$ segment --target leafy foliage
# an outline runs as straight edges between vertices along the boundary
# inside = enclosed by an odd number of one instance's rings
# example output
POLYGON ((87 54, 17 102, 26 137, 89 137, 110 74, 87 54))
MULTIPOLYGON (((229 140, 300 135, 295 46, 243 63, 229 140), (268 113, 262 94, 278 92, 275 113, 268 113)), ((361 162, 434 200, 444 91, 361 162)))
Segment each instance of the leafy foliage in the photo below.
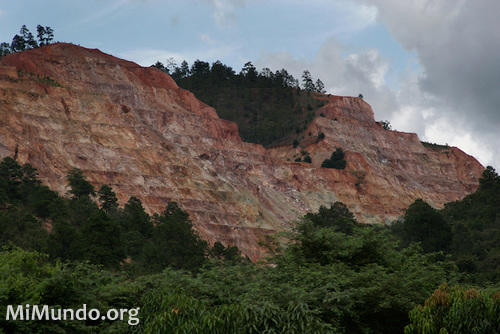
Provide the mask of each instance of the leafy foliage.
POLYGON ((449 333, 460 334, 478 333, 479 334, 491 334, 500 333, 500 292, 492 292, 459 286, 449 287, 444 284, 437 289, 426 301, 424 305, 419 305, 410 312, 410 317, 411 323, 405 327, 404 334, 445 334, 449 333))

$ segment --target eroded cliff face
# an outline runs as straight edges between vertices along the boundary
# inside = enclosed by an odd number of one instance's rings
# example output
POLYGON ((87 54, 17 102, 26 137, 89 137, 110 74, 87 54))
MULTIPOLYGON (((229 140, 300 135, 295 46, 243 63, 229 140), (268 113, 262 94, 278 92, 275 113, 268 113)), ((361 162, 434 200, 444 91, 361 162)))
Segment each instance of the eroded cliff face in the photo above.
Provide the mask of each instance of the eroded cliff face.
POLYGON ((71 168, 78 167, 97 188, 106 183, 115 190, 122 205, 131 196, 138 197, 149 212, 160 212, 169 201, 177 201, 182 208, 188 211, 196 228, 205 239, 237 246, 254 261, 265 253, 258 243, 266 234, 285 229, 301 215, 338 200, 344 202, 362 222, 375 223, 398 217, 415 198, 422 198, 438 207, 446 202, 459 199, 476 189, 483 167, 472 157, 455 148, 436 150, 424 148, 415 134, 384 130, 375 122, 370 106, 359 98, 339 97, 324 97, 327 103, 303 135, 302 148, 280 147, 267 150, 261 146, 240 141, 236 124, 218 118, 215 110, 199 101, 189 92, 179 88, 169 76, 154 68, 145 68, 98 51, 63 43, 56 44, 4 57, 0 60, 0 158, 16 154, 21 163, 29 162, 38 169, 42 180, 61 193, 67 192, 65 176, 71 168), (346 153, 347 166, 345 170, 319 168, 322 162, 336 147, 342 147, 346 153), (306 149, 312 157, 313 164, 293 162, 293 157, 306 149), (316 137, 319 132, 325 133, 325 138, 317 143, 316 137))

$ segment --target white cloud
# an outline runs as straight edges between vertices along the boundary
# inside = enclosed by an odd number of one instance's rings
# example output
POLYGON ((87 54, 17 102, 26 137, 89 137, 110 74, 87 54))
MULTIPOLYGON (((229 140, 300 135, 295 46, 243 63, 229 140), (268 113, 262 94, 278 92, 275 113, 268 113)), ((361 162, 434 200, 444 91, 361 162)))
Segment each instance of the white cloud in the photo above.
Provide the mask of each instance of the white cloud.
POLYGON ((219 27, 226 27, 230 26, 235 22, 236 18, 236 10, 245 6, 247 1, 245 0, 204 0, 210 4, 212 8, 212 14, 214 19, 216 23, 219 27))
POLYGON ((285 68, 296 77, 300 79, 303 70, 309 69, 313 76, 321 78, 325 85, 328 92, 339 95, 357 96, 361 92, 374 109, 376 120, 388 119, 397 130, 417 133, 422 140, 456 146, 475 157, 483 164, 500 165, 496 157, 500 156, 497 139, 495 144, 496 135, 478 134, 464 116, 454 113, 451 105, 441 98, 421 89, 420 83, 422 73, 409 70, 401 76, 398 90, 393 90, 387 85, 385 77, 391 65, 380 54, 377 50, 369 50, 357 53, 346 54, 346 49, 334 39, 329 39, 321 47, 314 59, 310 61, 296 58, 285 52, 268 54, 264 54, 255 64, 259 67, 269 67, 273 70, 285 68))
POLYGON ((285 52, 279 53, 265 54, 255 63, 259 67, 269 66, 272 70, 286 69, 300 80, 301 74, 307 68, 315 78, 319 78, 323 81, 328 92, 338 95, 356 96, 361 92, 372 105, 380 119, 388 119, 391 114, 398 109, 396 94, 389 89, 385 82, 385 76, 389 67, 387 62, 383 59, 377 50, 369 50, 344 56, 346 49, 332 37, 323 44, 313 60, 298 59, 285 52))
POLYGON ((387 26, 392 35, 408 50, 415 51, 423 71, 412 78, 406 78, 402 81, 404 86, 398 94, 398 100, 401 106, 399 113, 394 115, 394 121, 404 130, 411 128, 419 128, 419 134, 428 140, 438 142, 446 141, 452 145, 456 145, 478 158, 484 164, 491 164, 500 170, 500 68, 497 63, 500 56, 500 23, 497 18, 497 14, 500 10, 500 2, 487 0, 442 0, 438 1, 424 0, 407 1, 393 0, 357 0, 363 3, 378 6, 378 19, 387 26))
POLYGON ((460 148, 470 154, 472 153, 483 164, 493 163, 493 152, 494 148, 487 144, 486 145, 471 134, 467 127, 454 120, 447 117, 440 117, 426 127, 424 138, 431 141, 437 141, 441 143, 449 143, 460 148))
POLYGON ((135 50, 130 50, 119 54, 120 57, 129 60, 133 61, 137 63, 142 66, 150 66, 158 61, 165 63, 170 59, 174 59, 179 64, 182 60, 193 61, 188 55, 159 49, 137 49, 135 50))
MULTIPOLYGON (((143 66, 149 66, 153 64, 157 61, 159 61, 165 64, 167 63, 169 59, 173 59, 178 65, 184 60, 192 64, 195 60, 200 59, 206 61, 216 61, 234 53, 237 47, 233 46, 228 46, 212 41, 216 45, 211 45, 207 48, 194 50, 190 50, 186 52, 173 52, 169 50, 159 49, 135 49, 119 53, 119 56, 125 59, 133 61, 143 66)), ((201 39, 204 38, 200 36, 201 39)))

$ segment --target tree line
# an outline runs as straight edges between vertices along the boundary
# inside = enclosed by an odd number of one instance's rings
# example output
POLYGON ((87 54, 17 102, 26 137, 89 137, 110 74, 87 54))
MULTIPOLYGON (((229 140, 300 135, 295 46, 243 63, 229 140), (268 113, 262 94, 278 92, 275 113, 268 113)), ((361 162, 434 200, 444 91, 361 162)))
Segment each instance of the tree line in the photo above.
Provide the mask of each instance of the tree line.
POLYGON ((298 80, 285 69, 278 70, 273 73, 268 67, 264 68, 259 72, 252 62, 246 62, 238 74, 229 66, 217 61, 211 64, 205 61, 197 60, 190 66, 184 59, 179 67, 173 59, 169 59, 166 66, 158 60, 153 66, 172 76, 175 81, 181 84, 190 82, 194 86, 207 79, 212 81, 219 86, 224 85, 232 86, 253 87, 251 88, 262 87, 271 88, 276 87, 301 88, 307 91, 312 92, 325 93, 325 87, 323 82, 318 78, 315 82, 311 74, 308 70, 304 70, 302 76, 302 84, 300 85, 298 80))
POLYGON ((23 25, 20 30, 19 34, 14 35, 10 43, 5 42, 0 43, 0 57, 12 53, 19 52, 31 49, 50 44, 52 43, 54 36, 54 29, 48 26, 37 25, 36 31, 37 31, 36 39, 32 32, 28 29, 26 25, 23 25))

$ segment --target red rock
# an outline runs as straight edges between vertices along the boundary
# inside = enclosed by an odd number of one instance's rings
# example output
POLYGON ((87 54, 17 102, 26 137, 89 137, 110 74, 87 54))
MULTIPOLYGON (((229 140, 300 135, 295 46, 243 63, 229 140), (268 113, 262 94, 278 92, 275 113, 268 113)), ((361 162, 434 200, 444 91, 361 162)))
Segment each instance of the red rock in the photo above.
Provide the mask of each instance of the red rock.
POLYGON ((67 192, 65 176, 72 167, 80 168, 96 187, 106 184, 112 186, 122 204, 131 196, 139 197, 149 213, 162 211, 169 201, 177 201, 182 208, 188 211, 196 228, 205 239, 212 243, 216 241, 237 246, 254 261, 266 253, 258 243, 267 234, 286 229, 302 215, 339 200, 345 203, 363 223, 377 223, 398 217, 414 199, 422 198, 438 208, 448 201, 457 200, 476 189, 483 167, 472 157, 455 148, 435 150, 423 147, 416 134, 384 130, 375 121, 369 104, 358 98, 332 96, 323 98, 328 102, 319 112, 326 116, 315 118, 306 131, 316 135, 322 131, 326 138, 318 143, 314 137, 304 139, 301 144, 311 155, 313 164, 293 162, 293 155, 302 149, 289 146, 266 149, 259 145, 242 142, 236 124, 218 118, 215 110, 200 101, 191 93, 178 87, 169 76, 154 68, 148 68, 93 50, 63 43, 52 45, 6 56, 0 60, 0 157, 13 156, 17 146, 19 162, 29 162, 38 169, 43 182, 63 194, 67 192), (347 166, 345 170, 318 168, 336 147, 342 147, 346 153, 347 166))

